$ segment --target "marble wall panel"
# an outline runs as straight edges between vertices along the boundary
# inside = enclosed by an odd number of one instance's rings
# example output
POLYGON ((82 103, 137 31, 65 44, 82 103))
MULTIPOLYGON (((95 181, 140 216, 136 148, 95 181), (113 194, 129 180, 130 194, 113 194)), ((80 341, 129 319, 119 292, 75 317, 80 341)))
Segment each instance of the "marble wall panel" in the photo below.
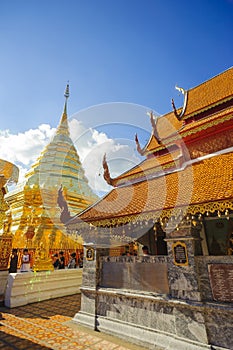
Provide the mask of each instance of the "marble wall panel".
POLYGON ((174 333, 175 325, 175 317, 173 313, 173 307, 157 301, 150 299, 149 301, 146 296, 142 296, 138 299, 134 297, 117 296, 113 294, 106 294, 102 293, 98 293, 97 314, 101 316, 109 317, 113 319, 117 319, 129 323, 133 323, 133 324, 154 329, 161 330, 161 331, 174 333))
POLYGON ((228 349, 233 349, 233 336, 232 338, 233 330, 233 308, 232 304, 227 305, 227 304, 217 306, 217 304, 207 304, 205 311, 205 321, 207 332, 209 339, 209 341, 212 345, 224 347, 228 349))
POLYGON ((100 282, 100 286, 110 288, 115 288, 133 290, 149 291, 157 293, 165 294, 169 293, 168 279, 167 266, 167 261, 162 261, 164 262, 153 260, 151 261, 150 257, 139 257, 142 259, 137 259, 137 257, 127 257, 124 259, 104 259, 102 262, 102 266, 100 282))
POLYGON ((177 302, 173 300, 158 299, 148 294, 129 295, 123 292, 119 295, 101 290, 98 294, 97 311, 98 316, 132 325, 134 327, 141 327, 159 332, 168 334, 189 341, 202 344, 210 344, 213 346, 225 347, 227 349, 233 349, 233 342, 232 338, 233 326, 233 307, 225 304, 220 305, 216 303, 212 304, 185 302, 177 302))
POLYGON ((139 290, 152 291, 160 293, 168 293, 169 291, 167 276, 167 271, 166 266, 159 266, 159 268, 153 264, 145 264, 141 263, 137 264, 123 263, 104 263, 103 266, 102 275, 101 286, 107 287, 128 289, 135 290, 139 290))
POLYGON ((174 307, 173 313, 175 317, 176 333, 179 337, 186 338, 195 341, 199 341, 203 343, 207 343, 208 341, 206 332, 205 327, 205 321, 202 313, 196 309, 180 307, 176 307, 175 309, 174 307))
POLYGON ((209 301, 213 300, 213 297, 210 282, 208 269, 208 265, 211 264, 233 264, 233 256, 199 256, 194 258, 197 266, 198 272, 198 277, 200 289, 202 300, 205 300, 209 301))

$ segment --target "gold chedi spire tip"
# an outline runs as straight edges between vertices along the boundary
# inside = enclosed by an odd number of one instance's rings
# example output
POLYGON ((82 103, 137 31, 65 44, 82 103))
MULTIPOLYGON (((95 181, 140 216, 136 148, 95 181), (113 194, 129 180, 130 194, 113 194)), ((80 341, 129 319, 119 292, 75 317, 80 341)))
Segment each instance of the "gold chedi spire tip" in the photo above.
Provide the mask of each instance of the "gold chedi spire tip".
POLYGON ((68 80, 64 94, 65 99, 65 103, 62 117, 61 118, 59 125, 57 129, 57 134, 69 134, 68 122, 67 117, 67 100, 69 97, 69 82, 68 80))
POLYGON ((66 98, 66 100, 69 96, 69 82, 68 80, 66 87, 64 94, 64 95, 66 98))
POLYGON ((64 112, 66 115, 67 113, 67 100, 69 97, 69 82, 68 80, 64 94, 65 99, 64 112))

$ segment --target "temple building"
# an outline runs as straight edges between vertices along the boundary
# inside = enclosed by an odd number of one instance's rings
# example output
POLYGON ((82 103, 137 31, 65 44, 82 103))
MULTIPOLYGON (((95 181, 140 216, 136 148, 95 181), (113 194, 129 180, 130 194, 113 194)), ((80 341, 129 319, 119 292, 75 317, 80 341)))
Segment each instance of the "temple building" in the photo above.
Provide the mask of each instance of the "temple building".
POLYGON ((114 179, 111 177, 106 158, 103 161, 105 180, 114 187, 104 198, 80 214, 68 221, 66 225, 71 234, 82 235, 85 242, 81 311, 75 315, 74 321, 100 331, 111 333, 143 345, 154 346, 169 349, 232 349, 233 301, 233 126, 233 67, 190 90, 176 87, 183 94, 184 102, 182 108, 177 108, 172 99, 172 111, 156 119, 151 111, 152 132, 149 142, 142 148, 136 136, 137 150, 146 158, 140 164, 114 179), (146 245, 150 251, 147 256, 141 254, 141 245, 146 245), (121 253, 133 248, 130 256, 121 253))
POLYGON ((25 176, 25 180, 17 185, 15 189, 5 195, 5 200, 9 205, 12 218, 11 227, 11 232, 13 235, 13 248, 27 248, 35 250, 41 244, 52 253, 57 250, 75 249, 80 248, 83 240, 76 241, 66 235, 66 229, 62 221, 83 210, 99 198, 94 194, 90 188, 75 147, 70 137, 67 115, 67 101, 69 94, 69 86, 67 85, 65 96, 66 99, 62 116, 54 136, 50 143, 47 145, 25 176), (69 205, 69 213, 63 205, 63 196, 69 205), (58 191, 60 195, 58 199, 58 191))

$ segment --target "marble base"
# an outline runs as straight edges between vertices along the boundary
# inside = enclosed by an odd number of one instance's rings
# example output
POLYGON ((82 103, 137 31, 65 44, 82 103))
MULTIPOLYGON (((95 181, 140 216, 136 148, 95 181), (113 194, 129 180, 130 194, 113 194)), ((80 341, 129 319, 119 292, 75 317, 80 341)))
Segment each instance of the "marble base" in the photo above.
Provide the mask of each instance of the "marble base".
POLYGON ((82 283, 82 269, 66 269, 62 270, 49 271, 39 272, 33 272, 15 273, 9 274, 5 294, 5 306, 11 308, 49 299, 80 293, 80 287, 82 283))
POLYGON ((117 320, 98 316, 98 317, 80 311, 80 312, 76 314, 72 321, 77 324, 79 324, 90 328, 110 335, 114 335, 120 338, 132 343, 137 344, 152 350, 159 348, 166 350, 207 350, 205 349, 214 350, 224 350, 228 349, 216 346, 214 348, 209 345, 190 341, 172 335, 164 332, 155 331, 155 330, 117 320))
POLYGON ((8 270, 4 270, 6 271, 0 271, 0 295, 4 295, 7 283, 8 276, 9 274, 8 270))
POLYGON ((142 346, 147 346, 151 349, 155 348, 160 347, 165 350, 173 350, 177 349, 182 350, 198 350, 211 349, 209 345, 190 341, 186 339, 183 339, 165 332, 158 331, 133 324, 126 323, 118 320, 101 317, 97 317, 97 330, 106 333, 114 335, 142 346))
POLYGON ((82 311, 80 311, 74 316, 73 321, 74 322, 82 325, 92 329, 93 330, 97 330, 96 327, 96 316, 92 314, 87 313, 82 311))
POLYGON ((113 334, 121 338, 129 340, 137 344, 147 346, 151 349, 155 348, 159 346, 167 350, 190 350, 213 349, 217 350, 224 349, 233 349, 233 343, 231 335, 233 330, 233 310, 231 305, 186 301, 168 298, 166 295, 158 295, 150 293, 112 289, 99 288, 99 289, 81 287, 82 296, 81 311, 75 315, 73 321, 77 323, 105 333, 113 334))

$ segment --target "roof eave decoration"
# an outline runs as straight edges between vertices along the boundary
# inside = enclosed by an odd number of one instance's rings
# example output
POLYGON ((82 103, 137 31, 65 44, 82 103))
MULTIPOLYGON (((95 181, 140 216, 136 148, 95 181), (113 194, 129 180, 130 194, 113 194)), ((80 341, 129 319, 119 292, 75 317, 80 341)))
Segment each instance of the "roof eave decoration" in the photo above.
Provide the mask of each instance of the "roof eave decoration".
MULTIPOLYGON (((160 137, 159 134, 158 129, 159 121, 160 121, 164 118, 166 118, 166 115, 158 119, 157 117, 155 121, 155 115, 151 112, 146 114, 150 115, 150 119, 152 127, 152 131, 150 139, 147 144, 142 150, 142 154, 147 157, 151 154, 154 154, 167 149, 169 142, 170 138, 176 140, 180 132, 184 127, 185 124, 183 120, 182 123, 181 127, 176 128, 172 130, 171 131, 168 135, 164 137, 160 137), (153 140, 154 139, 158 145, 154 145, 153 149, 148 150, 148 146, 153 140)), ((161 131, 161 125, 160 127, 160 133, 161 131)), ((177 142, 173 142, 171 143, 175 143, 177 142)))
POLYGON ((155 120, 155 116, 153 112, 151 111, 152 112, 147 112, 147 114, 150 118, 150 120, 152 127, 152 131, 150 139, 145 147, 141 148, 138 140, 137 133, 135 136, 135 140, 137 148, 138 153, 143 156, 147 156, 150 152, 148 152, 147 147, 148 143, 149 145, 150 143, 153 138, 156 140, 157 144, 156 151, 159 150, 163 149, 165 148, 161 139, 159 136, 157 128, 157 117, 155 120))
POLYGON ((233 198, 231 199, 222 200, 218 201, 193 204, 189 206, 185 205, 172 208, 158 209, 153 211, 143 212, 139 214, 125 215, 112 217, 112 216, 107 217, 103 218, 81 218, 75 222, 71 222, 67 225, 69 230, 86 229, 88 225, 93 225, 93 227, 110 227, 125 225, 131 223, 139 224, 140 222, 152 220, 155 222, 167 219, 175 218, 181 215, 185 218, 187 215, 192 215, 200 217, 203 215, 208 217, 211 214, 218 213, 218 216, 228 219, 229 217, 229 211, 233 211, 233 198))
POLYGON ((145 154, 144 153, 143 150, 140 145, 137 134, 136 132, 135 137, 135 141, 138 153, 141 155, 145 154))
POLYGON ((188 91, 187 91, 184 89, 180 87, 176 86, 175 85, 175 89, 179 90, 178 91, 184 95, 184 99, 183 106, 181 112, 178 113, 178 112, 175 106, 174 100, 172 97, 172 106, 174 113, 174 114, 179 121, 182 120, 183 117, 187 106, 188 95, 188 91))
POLYGON ((157 125, 156 126, 157 122, 157 117, 155 120, 155 116, 152 111, 149 113, 148 114, 150 117, 150 119, 153 131, 153 135, 160 146, 162 143, 162 142, 158 134, 157 125))
POLYGON ((106 154, 105 152, 103 159, 103 163, 102 161, 104 172, 103 176, 105 180, 109 185, 113 185, 113 179, 111 178, 107 162, 106 158, 106 154))
MULTIPOLYGON (((224 111, 222 115, 213 115, 211 120, 205 119, 202 124, 198 125, 197 127, 195 123, 193 123, 193 128, 190 128, 190 124, 185 124, 183 119, 183 124, 181 128, 171 135, 165 139, 163 139, 163 142, 167 145, 176 144, 179 148, 179 143, 182 142, 186 142, 186 139, 193 135, 194 135, 201 132, 205 130, 205 131, 212 128, 224 123, 229 122, 233 119, 233 115, 231 110, 228 114, 224 111), (178 137, 177 139, 177 135, 181 135, 178 137)), ((143 155, 149 156, 150 154, 154 154, 155 150, 152 150, 143 152, 143 155)), ((162 150, 164 148, 160 147, 156 147, 156 153, 162 150)))

